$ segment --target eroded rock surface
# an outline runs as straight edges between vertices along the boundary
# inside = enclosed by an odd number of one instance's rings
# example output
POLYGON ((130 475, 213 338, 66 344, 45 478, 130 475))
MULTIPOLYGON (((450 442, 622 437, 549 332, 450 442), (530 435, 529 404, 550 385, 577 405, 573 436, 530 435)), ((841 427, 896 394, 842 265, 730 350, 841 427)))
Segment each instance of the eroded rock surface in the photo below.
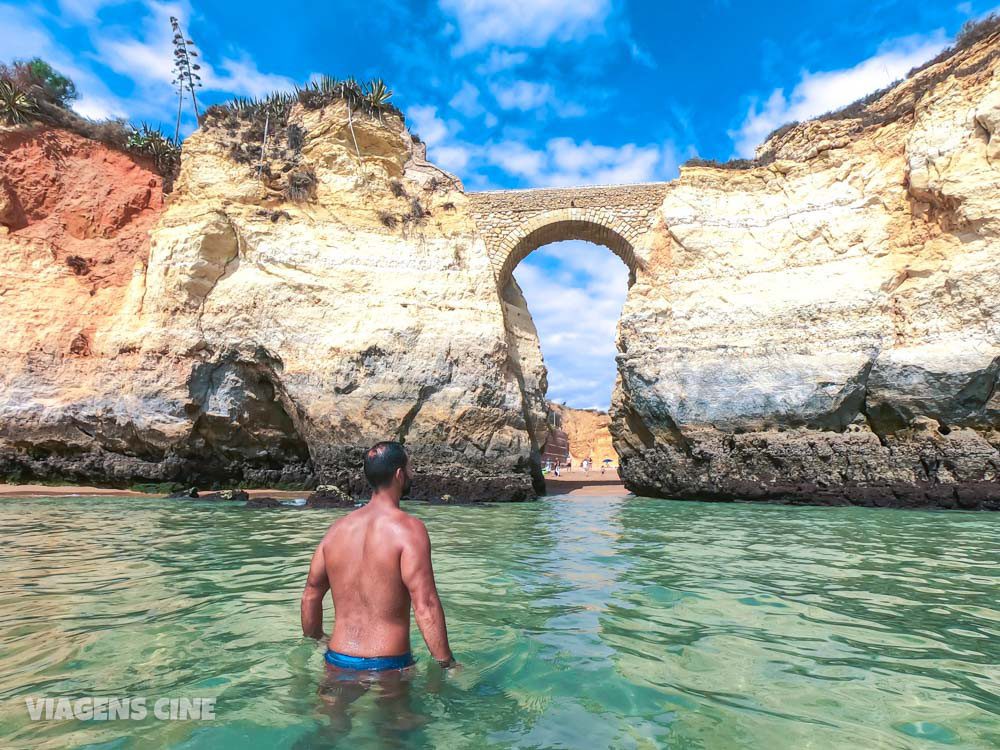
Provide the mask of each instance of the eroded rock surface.
MULTIPOLYGON (((520 369, 511 365, 504 314, 483 244, 467 212, 460 182, 428 164, 398 118, 354 116, 351 136, 346 111, 342 102, 319 109, 296 108, 263 168, 242 153, 258 153, 239 123, 215 122, 185 142, 182 173, 165 210, 111 194, 137 211, 97 212, 101 202, 86 204, 77 234, 106 241, 126 273, 92 294, 96 272, 81 275, 51 247, 53 233, 20 204, 69 206, 77 192, 66 175, 42 199, 21 193, 4 203, 10 233, 0 238, 4 296, 2 396, 0 400, 0 469, 4 474, 118 483, 174 480, 203 485, 238 481, 266 485, 332 483, 358 496, 367 491, 360 473, 362 452, 382 438, 406 441, 420 473, 414 496, 520 500, 533 496, 532 469, 538 457, 527 428, 520 369), (160 214, 148 244, 146 213, 160 214), (128 244, 121 236, 135 229, 142 241, 128 244)), ((120 191, 123 156, 93 144, 88 163, 107 192, 120 191)), ((37 158, 35 169, 56 171, 68 148, 61 140, 51 149, 20 160, 16 149, 7 155, 5 178, 37 158)), ((45 133, 9 131, 5 139, 47 139, 45 133)))
POLYGON ((655 238, 642 250, 644 265, 627 299, 620 329, 620 387, 616 394, 614 431, 626 486, 639 493, 673 497, 967 507, 1000 507, 1000 395, 996 386, 1000 365, 1000 163, 995 159, 997 108, 1000 97, 1000 36, 993 37, 917 74, 850 118, 824 120, 797 126, 761 147, 770 164, 745 171, 689 168, 667 190, 655 238))
POLYGON ((335 485, 349 497, 364 497, 361 455, 377 439, 403 439, 417 463, 414 499, 522 500, 539 490, 538 450, 546 436, 545 368, 526 303, 505 273, 536 242, 582 237, 609 243, 631 267, 632 279, 619 330, 619 372, 610 427, 626 486, 641 494, 697 499, 1000 508, 1000 255, 1000 35, 993 33, 847 114, 787 128, 761 147, 761 165, 743 171, 691 166, 672 184, 612 191, 645 196, 642 206, 593 207, 598 188, 575 207, 573 191, 544 191, 544 211, 521 215, 531 196, 480 201, 477 215, 459 181, 431 164, 397 117, 348 116, 342 103, 311 110, 296 104, 259 159, 263 123, 216 115, 185 143, 182 172, 165 208, 159 178, 140 162, 77 136, 37 126, 0 131, 0 476, 118 484, 167 480, 192 485, 335 485), (478 224, 487 205, 507 206, 488 231, 478 224))

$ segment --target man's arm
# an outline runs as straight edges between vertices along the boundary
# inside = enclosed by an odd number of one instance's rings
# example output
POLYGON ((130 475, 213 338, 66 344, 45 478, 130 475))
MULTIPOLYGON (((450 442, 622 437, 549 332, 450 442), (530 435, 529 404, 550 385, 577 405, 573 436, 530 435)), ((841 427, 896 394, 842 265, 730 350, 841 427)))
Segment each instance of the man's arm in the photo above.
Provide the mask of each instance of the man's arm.
POLYGON ((330 587, 326 567, 322 541, 313 556, 310 566, 305 587, 301 601, 301 625, 304 636, 320 639, 324 638, 323 627, 323 598, 330 587))
POLYGON ((404 544, 401 555, 401 569, 402 579, 410 594, 414 615, 419 628, 432 657, 443 666, 449 666, 455 662, 449 645, 444 612, 437 592, 432 566, 430 541, 429 536, 423 523, 414 519, 408 539, 404 544))

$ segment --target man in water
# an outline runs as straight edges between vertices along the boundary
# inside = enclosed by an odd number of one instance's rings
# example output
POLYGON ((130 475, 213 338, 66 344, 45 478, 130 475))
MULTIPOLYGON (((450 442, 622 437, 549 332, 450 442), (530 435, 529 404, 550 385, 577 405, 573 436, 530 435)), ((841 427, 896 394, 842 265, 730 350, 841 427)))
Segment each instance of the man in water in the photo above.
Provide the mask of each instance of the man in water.
POLYGON ((331 667, 348 670, 381 671, 404 669, 414 663, 410 648, 410 605, 430 654, 445 669, 456 664, 448 641, 445 618, 434 580, 429 536, 422 522, 399 509, 400 499, 409 492, 414 472, 402 444, 395 442, 380 442, 367 451, 363 471, 373 491, 371 502, 332 524, 313 555, 301 604, 301 623, 304 636, 322 639, 323 597, 331 589, 336 619, 325 657, 331 667))

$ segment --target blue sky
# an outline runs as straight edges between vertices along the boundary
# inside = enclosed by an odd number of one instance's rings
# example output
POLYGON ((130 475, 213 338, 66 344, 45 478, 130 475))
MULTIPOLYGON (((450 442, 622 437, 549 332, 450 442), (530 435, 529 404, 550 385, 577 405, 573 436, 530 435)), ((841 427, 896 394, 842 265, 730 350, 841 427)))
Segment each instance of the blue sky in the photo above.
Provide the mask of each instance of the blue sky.
MULTIPOLYGON (((12 3, 0 1, 0 59, 41 55, 75 79, 81 94, 76 109, 91 117, 117 116, 160 123, 170 131, 176 99, 172 95, 169 15, 178 15, 203 54, 206 104, 237 94, 258 96, 319 74, 385 78, 396 92, 394 100, 429 146, 430 158, 461 177, 468 189, 633 182, 674 178, 678 164, 693 155, 719 159, 749 155, 767 133, 789 120, 802 120, 848 103, 895 80, 942 49, 965 22, 996 9, 996 0, 957 2, 853 0, 834 2, 706 0, 696 3, 637 0, 371 0, 328 3, 116 0, 52 0, 12 3)), ((517 271, 540 332, 550 372, 550 397, 577 406, 607 406, 613 379, 613 327, 625 293, 625 269, 609 251, 580 243, 564 243, 530 255, 517 271), (591 333, 611 330, 611 340, 591 344, 591 333)))

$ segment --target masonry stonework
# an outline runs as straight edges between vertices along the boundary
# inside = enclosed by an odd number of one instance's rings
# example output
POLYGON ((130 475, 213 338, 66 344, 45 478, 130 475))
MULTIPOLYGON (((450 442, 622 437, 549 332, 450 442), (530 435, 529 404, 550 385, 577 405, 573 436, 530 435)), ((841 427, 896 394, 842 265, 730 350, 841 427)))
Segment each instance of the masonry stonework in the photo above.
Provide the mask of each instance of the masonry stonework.
POLYGON ((668 182, 647 184, 477 192, 468 194, 471 212, 486 243, 489 256, 499 289, 504 287, 518 263, 531 252, 541 246, 552 242, 574 239, 584 240, 607 246, 620 257, 634 273, 637 263, 635 248, 640 239, 648 232, 666 193, 668 182))

